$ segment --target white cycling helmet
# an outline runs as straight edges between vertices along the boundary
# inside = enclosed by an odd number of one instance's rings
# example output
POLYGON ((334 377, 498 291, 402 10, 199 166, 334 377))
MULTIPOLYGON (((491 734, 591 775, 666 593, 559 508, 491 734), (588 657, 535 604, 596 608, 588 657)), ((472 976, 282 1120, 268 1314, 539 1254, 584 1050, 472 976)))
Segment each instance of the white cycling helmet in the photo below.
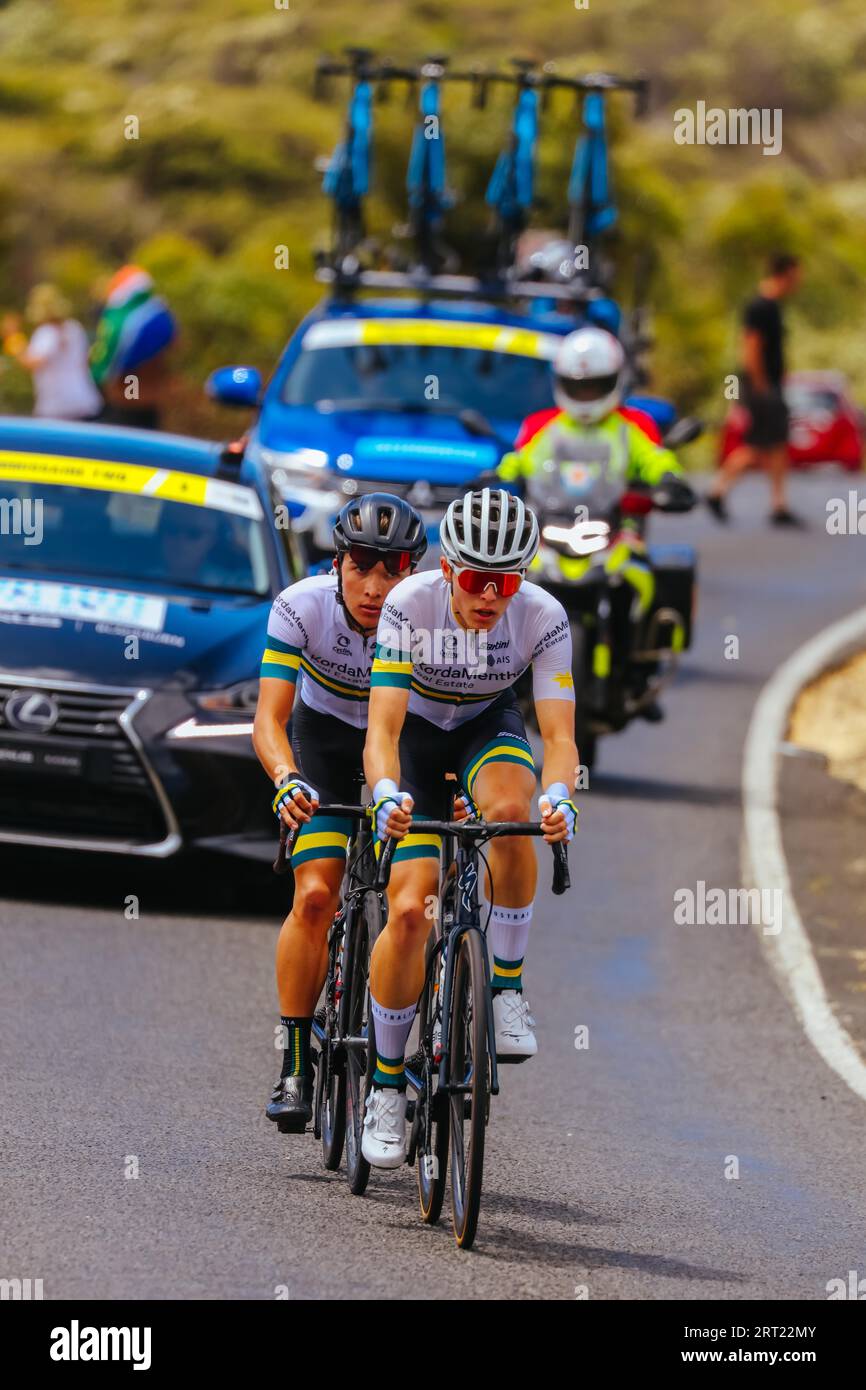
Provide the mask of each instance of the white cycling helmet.
POLYGON ((563 341, 554 360, 554 396, 559 407, 571 417, 583 424, 594 424, 610 414, 620 403, 624 383, 626 359, 622 345, 611 333, 596 327, 584 327, 570 334, 563 341))
POLYGON ((451 502, 440 525, 440 543, 442 552, 451 566, 496 570, 522 570, 528 567, 537 552, 539 543, 539 527, 535 514, 522 500, 503 489, 486 488, 468 494, 451 502))

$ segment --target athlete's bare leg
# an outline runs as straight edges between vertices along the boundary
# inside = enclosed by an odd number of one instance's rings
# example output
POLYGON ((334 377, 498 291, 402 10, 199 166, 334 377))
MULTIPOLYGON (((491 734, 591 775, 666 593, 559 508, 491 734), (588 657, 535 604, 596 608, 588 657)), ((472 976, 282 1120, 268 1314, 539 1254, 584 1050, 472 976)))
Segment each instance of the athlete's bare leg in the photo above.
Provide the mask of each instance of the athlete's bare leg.
MULTIPOLYGON (((477 776, 473 789, 473 798, 487 821, 524 821, 532 819, 532 800, 536 786, 535 775, 527 768, 504 762, 493 762, 483 767, 477 776)), ((491 841, 485 850, 490 866, 496 903, 503 907, 522 907, 532 902, 535 894, 537 878, 537 859, 532 839, 528 837, 510 837, 491 841)))
POLYGON ((392 865, 388 895, 388 921, 372 951, 370 982, 371 993, 378 1002, 389 1009, 403 1009, 416 1002, 423 986, 425 965, 425 945, 435 918, 437 903, 439 860, 430 858, 409 860, 392 865))
POLYGON ((342 859, 307 860, 295 869, 295 892, 292 910, 282 925, 276 948, 276 975, 281 1014, 290 1017, 310 1017, 313 1013, 324 983, 327 970, 327 934, 339 901, 339 892, 345 867, 342 859))

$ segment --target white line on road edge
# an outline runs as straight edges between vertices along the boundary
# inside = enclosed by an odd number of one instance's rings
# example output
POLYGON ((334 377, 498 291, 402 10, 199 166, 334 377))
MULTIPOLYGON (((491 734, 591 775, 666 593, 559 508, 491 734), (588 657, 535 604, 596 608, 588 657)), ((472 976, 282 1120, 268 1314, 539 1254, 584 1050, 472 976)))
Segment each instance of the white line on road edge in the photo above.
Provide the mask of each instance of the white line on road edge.
POLYGON ((800 691, 824 671, 866 645, 866 610, 859 610, 815 636, 791 656, 771 677, 756 703, 745 742, 742 782, 744 825, 741 859, 741 875, 746 886, 782 892, 782 930, 776 935, 760 933, 765 953, 793 1004, 807 1036, 820 1055, 857 1095, 866 1101, 866 1066, 851 1038, 832 1011, 812 948, 794 899, 783 844, 778 809, 777 759, 780 745, 785 740, 790 712, 800 691))

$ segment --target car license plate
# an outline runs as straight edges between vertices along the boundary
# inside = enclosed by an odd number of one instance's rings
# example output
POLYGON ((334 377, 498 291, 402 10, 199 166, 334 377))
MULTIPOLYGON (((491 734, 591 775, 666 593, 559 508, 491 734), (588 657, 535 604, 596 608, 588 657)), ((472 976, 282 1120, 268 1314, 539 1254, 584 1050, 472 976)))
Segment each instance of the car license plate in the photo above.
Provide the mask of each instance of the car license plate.
POLYGON ((85 754, 84 750, 30 746, 0 740, 0 769, 12 770, 43 775, 79 777, 85 774, 85 754))

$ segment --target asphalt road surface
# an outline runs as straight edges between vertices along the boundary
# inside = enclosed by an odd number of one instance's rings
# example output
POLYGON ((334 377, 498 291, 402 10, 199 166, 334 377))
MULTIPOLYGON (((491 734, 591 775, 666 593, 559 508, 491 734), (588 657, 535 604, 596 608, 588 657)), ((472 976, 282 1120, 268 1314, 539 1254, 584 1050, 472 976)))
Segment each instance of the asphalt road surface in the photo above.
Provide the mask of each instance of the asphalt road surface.
POLYGON ((741 748, 751 709, 764 680, 801 641, 866 600, 865 539, 827 536, 823 499, 848 493, 848 476, 797 479, 792 500, 813 522, 806 534, 771 531, 765 524, 765 491, 756 479, 734 495, 735 524, 723 531, 703 515, 659 521, 655 538, 695 539, 701 548, 702 582, 697 638, 659 726, 642 725, 603 743, 571 859, 574 888, 567 899, 551 898, 546 855, 526 975, 540 1043, 539 1057, 507 1072, 492 1111, 479 1235, 473 1253, 456 1250, 446 1209, 438 1229, 418 1221, 414 1170, 374 1175, 365 1198, 352 1198, 342 1175, 325 1173, 315 1139, 280 1137, 262 1115, 277 1063, 272 958, 277 922, 272 891, 229 862, 160 866, 6 852, 0 861, 1 1277, 43 1278, 45 1298, 271 1299, 282 1285, 292 1298, 452 1298, 655 1299, 826 1298, 826 1281, 862 1267, 866 1233, 863 1172, 864 1105, 812 1050, 765 962, 754 926, 677 926, 673 895, 678 887, 738 885, 741 748), (140 920, 123 917, 128 894, 140 896, 140 920), (728 634, 739 636, 739 659, 724 657, 728 634), (588 1027, 589 1048, 575 1049, 575 1029, 588 1027))

